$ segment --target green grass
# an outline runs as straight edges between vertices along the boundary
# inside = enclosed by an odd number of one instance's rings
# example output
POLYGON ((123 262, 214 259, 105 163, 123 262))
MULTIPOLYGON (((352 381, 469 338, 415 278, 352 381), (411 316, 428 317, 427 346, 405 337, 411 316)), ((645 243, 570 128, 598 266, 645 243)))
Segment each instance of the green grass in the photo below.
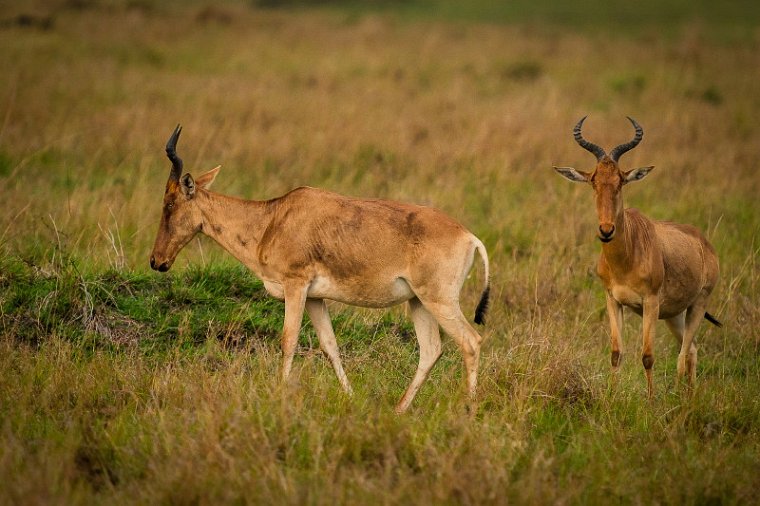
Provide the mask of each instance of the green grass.
MULTIPOLYGON (((54 16, 52 27, 0 24, 0 192, 0 503, 130 504, 161 503, 408 503, 739 504, 754 503, 760 475, 760 281, 759 268, 760 65, 756 49, 757 9, 748 3, 656 2, 555 5, 538 2, 284 2, 263 10, 246 0, 215 3, 73 2, 4 3, 5 21, 22 11, 54 16), (392 412, 417 367, 417 347, 405 307, 374 311, 329 305, 354 397, 345 396, 305 317, 291 382, 279 382, 282 303, 265 296, 261 283, 207 238, 189 242, 170 273, 158 274, 148 268, 168 167, 163 145, 178 121, 185 125, 179 151, 194 176, 222 163, 215 190, 247 198, 271 198, 303 183, 358 196, 389 198, 438 206, 473 230, 486 243, 491 261, 492 295, 476 401, 468 412, 461 356, 450 339, 444 339, 444 353, 406 416, 392 412), (697 387, 691 396, 675 380, 677 344, 660 324, 655 342, 655 398, 648 402, 639 355, 641 320, 626 312, 623 364, 615 387, 610 386, 608 336, 603 293, 594 269, 599 250, 592 192, 555 176, 551 165, 591 166, 592 158, 572 141, 571 128, 586 113, 585 137, 607 148, 630 138, 629 114, 645 126, 644 142, 622 159, 624 168, 653 164, 657 169, 643 182, 626 187, 626 203, 654 218, 690 222, 706 232, 721 259, 721 280, 708 307, 725 325, 700 327, 697 387)), ((476 273, 463 290, 462 310, 472 318, 480 288, 476 273)))
POLYGON ((43 266, 13 258, 0 262, 0 313, 2 317, 0 396, 4 441, 0 469, 6 478, 2 494, 12 502, 39 500, 146 502, 400 502, 606 502, 611 496, 623 502, 729 503, 750 501, 758 482, 758 382, 757 345, 727 343, 735 333, 708 331, 703 341, 699 388, 692 397, 674 386, 675 343, 660 343, 656 399, 647 403, 639 364, 625 364, 617 389, 609 388, 602 343, 579 356, 574 343, 589 347, 603 333, 600 313, 585 321, 560 321, 557 303, 542 315, 540 302, 518 318, 528 320, 498 332, 483 356, 480 394, 474 412, 466 413, 461 385, 461 360, 451 343, 409 415, 398 417, 390 409, 414 369, 416 349, 409 325, 390 315, 338 313, 334 320, 356 396, 349 398, 342 393, 328 363, 318 354, 312 332, 303 332, 295 380, 284 386, 278 381, 281 304, 264 297, 261 284, 241 267, 224 264, 159 276, 130 270, 86 272, 75 259, 63 255, 43 266))

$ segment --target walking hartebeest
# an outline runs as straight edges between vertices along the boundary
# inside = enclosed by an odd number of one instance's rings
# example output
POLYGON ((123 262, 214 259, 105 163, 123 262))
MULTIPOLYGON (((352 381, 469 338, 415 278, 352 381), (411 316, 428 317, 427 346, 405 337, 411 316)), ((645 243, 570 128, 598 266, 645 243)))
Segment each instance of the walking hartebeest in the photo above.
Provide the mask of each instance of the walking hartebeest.
POLYGON ((638 145, 643 137, 643 130, 634 119, 628 118, 635 128, 635 135, 632 141, 616 146, 608 156, 602 148, 584 139, 581 132, 585 117, 574 126, 574 137, 580 146, 594 154, 597 159, 595 171, 589 173, 566 167, 553 167, 569 181, 590 183, 595 193, 599 224, 598 237, 603 242, 597 270, 606 290, 607 309, 611 328, 611 360, 613 372, 617 372, 621 357, 621 340, 623 324, 622 307, 627 306, 643 317, 643 337, 642 360, 647 379, 648 393, 652 396, 653 343, 656 319, 664 319, 672 333, 682 341, 677 368, 679 377, 688 372, 689 386, 696 380, 697 349, 693 338, 703 317, 715 325, 721 325, 713 316, 706 312, 707 300, 718 280, 719 264, 715 250, 697 228, 689 225, 650 220, 634 208, 623 209, 622 189, 625 184, 643 179, 654 167, 650 166, 621 171, 618 165, 620 156, 638 145))
POLYGON ((452 336, 463 353, 470 396, 476 389, 481 337, 463 316, 459 303, 460 291, 477 249, 485 267, 485 285, 475 316, 475 323, 483 323, 489 296, 489 267, 486 249, 481 241, 457 222, 436 209, 384 200, 351 198, 315 188, 300 187, 276 199, 264 201, 244 200, 207 191, 219 171, 219 166, 195 179, 189 174, 181 175, 183 163, 175 151, 181 129, 178 125, 165 147, 172 166, 163 201, 163 212, 150 263, 153 269, 164 272, 170 268, 180 250, 199 232, 205 233, 250 269, 262 280, 269 295, 285 300, 285 318, 282 339, 283 360, 282 379, 286 380, 290 373, 305 307, 314 326, 322 349, 327 355, 344 390, 351 394, 351 387, 342 366, 325 299, 366 307, 388 307, 408 301, 420 350, 419 364, 415 376, 396 407, 397 412, 405 411, 441 354, 439 325, 452 336))

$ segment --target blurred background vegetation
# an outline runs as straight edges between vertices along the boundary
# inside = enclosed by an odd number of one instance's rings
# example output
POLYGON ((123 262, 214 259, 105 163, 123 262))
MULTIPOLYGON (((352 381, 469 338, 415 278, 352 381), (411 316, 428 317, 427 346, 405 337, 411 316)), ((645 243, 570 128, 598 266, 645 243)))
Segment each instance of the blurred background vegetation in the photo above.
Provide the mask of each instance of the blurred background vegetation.
MULTIPOLYGON (((760 482, 760 294, 758 264, 760 221, 760 7, 749 1, 532 2, 378 1, 357 2, 76 0, 0 2, 0 453, 0 501, 62 503, 353 503, 358 502, 731 504, 753 502, 760 482), (260 282, 205 237, 188 244, 167 276, 147 268, 169 166, 163 146, 177 122, 184 126, 179 152, 193 175, 223 164, 214 190, 247 198, 270 199, 303 184, 355 195, 411 201, 442 208, 482 238, 490 253, 494 288, 476 410, 464 412, 461 357, 451 342, 407 417, 393 416, 392 407, 417 367, 417 345, 403 307, 386 313, 330 305, 347 372, 358 393, 346 399, 305 322, 293 385, 278 384, 281 303, 265 298, 260 282), (709 308, 726 326, 701 326, 698 388, 691 397, 674 384, 677 344, 659 324, 655 356, 656 400, 647 403, 638 351, 641 319, 626 315, 625 358, 617 390, 609 387, 608 334, 602 289, 594 271, 599 249, 591 191, 554 175, 552 164, 590 169, 594 158, 574 143, 570 129, 586 113, 585 137, 607 148, 632 138, 628 114, 644 125, 644 141, 622 159, 623 168, 653 164, 657 168, 644 182, 626 187, 626 203, 653 217, 695 224, 714 242, 723 274, 709 308)), ((475 278, 464 285, 462 308, 471 316, 480 285, 475 278)))

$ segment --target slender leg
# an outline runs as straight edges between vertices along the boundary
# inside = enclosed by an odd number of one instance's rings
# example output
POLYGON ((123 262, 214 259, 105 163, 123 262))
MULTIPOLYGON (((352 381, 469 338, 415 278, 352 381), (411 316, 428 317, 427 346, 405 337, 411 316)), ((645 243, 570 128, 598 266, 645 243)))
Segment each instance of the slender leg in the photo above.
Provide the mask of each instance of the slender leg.
POLYGON ((456 300, 446 303, 423 301, 424 306, 435 318, 444 331, 453 338, 463 353, 464 360, 467 377, 468 392, 472 399, 475 395, 477 384, 477 377, 480 349, 482 338, 472 327, 461 312, 458 302, 456 300))
POLYGON ((421 303, 418 298, 414 298, 409 301, 410 310, 420 350, 419 363, 415 376, 397 405, 396 412, 401 413, 407 410, 419 389, 442 353, 442 348, 438 323, 433 316, 421 303))
POLYGON ((671 332, 678 341, 680 343, 682 343, 685 329, 685 323, 686 311, 666 320, 665 322, 671 332))
MULTIPOLYGON (((683 347, 686 324, 686 311, 666 320, 665 322, 671 332, 682 346, 683 347)), ((682 377, 680 354, 679 356, 679 373, 677 377, 678 378, 682 377)))
POLYGON ((611 332, 610 336, 611 346, 611 364, 613 373, 618 373, 622 352, 623 311, 623 306, 615 300, 609 292, 606 295, 607 311, 609 319, 611 332))
POLYGON ((692 306, 687 309, 685 319, 685 330, 681 348, 678 360, 678 373, 680 377, 688 373, 688 385, 693 386, 696 380, 697 350, 694 339, 699 326, 704 317, 706 306, 706 302, 704 298, 699 298, 692 306))
POLYGON ((291 370, 299 333, 302 321, 306 298, 307 286, 303 285, 289 285, 284 287, 285 305, 285 314, 282 338, 283 364, 282 373, 282 379, 284 383, 289 376, 291 370))
POLYGON ((323 299, 307 299, 305 305, 308 314, 315 329, 322 349, 330 360, 341 385, 348 394, 352 394, 352 389, 342 366, 336 339, 330 319, 328 309, 323 299))
POLYGON ((647 380, 648 393, 649 399, 653 398, 652 368, 654 363, 654 355, 653 344, 655 335, 656 325, 659 315, 659 299, 657 294, 646 296, 643 301, 643 332, 642 355, 642 362, 644 367, 647 380))

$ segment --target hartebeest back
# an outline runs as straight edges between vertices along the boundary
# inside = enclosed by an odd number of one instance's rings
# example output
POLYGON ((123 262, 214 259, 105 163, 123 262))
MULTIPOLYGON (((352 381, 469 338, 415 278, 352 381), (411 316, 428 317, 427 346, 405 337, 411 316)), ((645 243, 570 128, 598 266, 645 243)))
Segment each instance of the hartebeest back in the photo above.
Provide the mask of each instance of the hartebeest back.
POLYGON ((408 301, 420 349, 419 365, 414 378, 396 407, 398 412, 405 411, 441 354, 439 325, 456 341, 464 356, 469 394, 475 394, 481 337, 462 315, 459 303, 460 290, 473 262, 475 251, 480 254, 485 267, 485 285, 475 316, 475 323, 483 323, 489 295, 487 254, 483 243, 460 224, 436 209, 384 200, 351 198, 315 188, 300 187, 276 199, 264 201, 244 200, 211 192, 207 189, 218 173, 219 166, 195 179, 189 174, 182 175, 182 162, 175 152, 181 129, 179 125, 167 142, 166 151, 172 165, 163 200, 163 210, 157 237, 150 260, 151 268, 164 272, 170 268, 180 250, 199 232, 208 235, 261 278, 268 293, 285 301, 285 318, 282 339, 283 358, 282 379, 287 379, 290 373, 304 310, 308 312, 322 348, 329 358, 343 388, 350 393, 351 388, 342 366, 325 299, 366 307, 387 307, 408 301))
POLYGON ((646 373, 649 397, 653 392, 651 369, 654 363, 653 344, 656 319, 664 319, 671 331, 682 342, 677 368, 680 377, 688 372, 689 385, 696 379, 697 352, 694 337, 702 319, 706 318, 717 326, 721 324, 706 312, 707 300, 719 278, 719 263, 714 249, 704 236, 693 226, 648 219, 636 209, 624 209, 622 191, 624 185, 644 178, 654 168, 650 166, 621 171, 618 165, 619 157, 639 144, 643 137, 643 130, 634 119, 628 118, 635 128, 635 135, 632 141, 616 146, 608 156, 602 148, 584 139, 581 132, 585 116, 576 125, 573 132, 578 144, 596 156, 597 164, 594 172, 582 172, 569 167, 554 167, 558 172, 570 181, 590 183, 596 195, 596 208, 599 221, 598 237, 603 242, 597 270, 606 290, 607 308, 611 329, 611 358, 613 373, 618 370, 622 352, 623 305, 643 316, 643 336, 642 361, 646 373))

